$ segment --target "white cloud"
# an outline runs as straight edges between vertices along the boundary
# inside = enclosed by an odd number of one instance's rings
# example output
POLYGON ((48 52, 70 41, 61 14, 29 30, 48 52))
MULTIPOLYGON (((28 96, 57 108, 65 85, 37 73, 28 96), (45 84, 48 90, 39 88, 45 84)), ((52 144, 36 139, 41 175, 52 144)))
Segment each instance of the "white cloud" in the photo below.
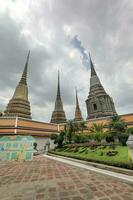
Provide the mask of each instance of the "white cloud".
POLYGON ((0 90, 0 95, 2 102, 0 109, 4 110, 7 102, 12 97, 14 89, 18 82, 23 68, 27 51, 31 48, 31 55, 29 67, 29 98, 31 102, 33 117, 38 120, 49 121, 53 110, 57 87, 57 71, 60 70, 61 76, 61 86, 62 98, 64 105, 64 109, 68 118, 73 118, 75 106, 75 86, 77 86, 81 108, 86 119, 86 108, 85 101, 88 95, 89 89, 89 83, 90 71, 83 64, 81 51, 70 44, 70 40, 76 35, 79 35, 83 47, 91 52, 96 69, 105 89, 113 98, 116 104, 116 108, 119 113, 124 113, 133 112, 132 100, 133 98, 133 84, 132 80, 133 68, 133 61, 132 57, 133 45, 133 41, 132 34, 133 30, 132 23, 133 17, 131 11, 133 7, 132 1, 118 0, 115 5, 108 1, 104 0, 99 3, 99 0, 86 0, 82 2, 78 0, 60 0, 56 1, 52 0, 26 0, 6 1, 0 0, 0 38, 1 42, 0 59, 0 67, 1 71, 0 88, 5 87, 5 91, 0 90))

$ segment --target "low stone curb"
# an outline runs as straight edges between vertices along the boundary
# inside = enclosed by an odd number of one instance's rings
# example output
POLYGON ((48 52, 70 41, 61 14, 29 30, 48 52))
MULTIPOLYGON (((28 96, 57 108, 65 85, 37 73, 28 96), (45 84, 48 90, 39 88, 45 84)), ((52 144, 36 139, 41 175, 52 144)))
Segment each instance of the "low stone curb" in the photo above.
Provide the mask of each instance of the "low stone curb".
POLYGON ((103 164, 96 163, 87 161, 81 160, 74 158, 67 157, 62 155, 58 155, 53 153, 49 153, 47 154, 55 157, 64 158, 64 159, 80 163, 91 166, 101 169, 108 170, 110 171, 119 173, 131 176, 133 176, 133 170, 125 169, 111 166, 103 164))

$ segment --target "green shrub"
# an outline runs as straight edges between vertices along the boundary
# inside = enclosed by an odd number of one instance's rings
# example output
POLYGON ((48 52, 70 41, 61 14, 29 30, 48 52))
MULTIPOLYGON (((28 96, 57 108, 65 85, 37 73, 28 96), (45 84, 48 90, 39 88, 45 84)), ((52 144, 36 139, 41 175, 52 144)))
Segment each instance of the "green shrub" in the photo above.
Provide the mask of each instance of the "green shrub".
POLYGON ((107 134, 106 138, 105 138, 107 143, 115 142, 114 141, 114 136, 111 134, 107 134))
POLYGON ((78 152, 78 149, 80 148, 76 147, 75 148, 73 152, 76 152, 74 153, 78 152))
POLYGON ((50 137, 51 140, 55 140, 58 136, 57 134, 52 134, 50 137))
POLYGON ((107 147, 105 145, 101 145, 99 148, 100 149, 105 149, 107 147))
POLYGON ((110 145, 110 149, 111 149, 115 150, 116 146, 114 143, 111 143, 110 145))
POLYGON ((133 135, 133 127, 131 127, 127 129, 127 133, 133 135))
POLYGON ((119 133, 118 139, 119 137, 119 142, 120 142, 122 146, 126 146, 126 143, 129 135, 127 134, 129 133, 121 133, 120 135, 119 133))
POLYGON ((79 153, 83 153, 84 152, 86 148, 81 148, 83 149, 79 150, 79 153))
MULTIPOLYGON (((105 164, 112 166, 124 168, 128 169, 132 169, 133 171, 133 162, 127 162, 127 163, 112 161, 108 161, 98 160, 87 158, 80 157, 76 155, 71 156, 73 155, 63 155, 65 157, 69 157, 81 160, 84 160, 85 161, 98 163, 105 164)), ((61 155, 60 153, 53 151, 49 151, 49 152, 57 155, 61 155)))
POLYGON ((88 148, 86 148, 84 152, 86 154, 88 154, 88 148))
POLYGON ((100 153, 100 156, 103 156, 104 154, 104 152, 102 150, 100 153))
POLYGON ((37 143, 35 141, 33 144, 33 147, 36 151, 37 149, 37 143))
POLYGON ((111 150, 113 151, 109 151, 105 154, 108 156, 114 156, 118 154, 118 151, 117 151, 111 150))
POLYGON ((128 150, 128 161, 131 162, 132 162, 132 155, 130 150, 128 150))

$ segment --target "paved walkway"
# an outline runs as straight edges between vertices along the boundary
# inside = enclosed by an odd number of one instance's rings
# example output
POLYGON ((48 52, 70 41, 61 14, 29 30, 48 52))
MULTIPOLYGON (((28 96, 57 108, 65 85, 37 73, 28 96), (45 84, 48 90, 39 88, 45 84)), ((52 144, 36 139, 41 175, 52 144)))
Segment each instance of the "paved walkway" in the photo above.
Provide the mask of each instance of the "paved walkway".
POLYGON ((133 200, 133 185, 120 181, 120 179, 115 178, 85 169, 73 166, 56 160, 50 159, 46 157, 36 157, 33 161, 29 162, 24 162, 20 163, 16 162, 12 162, 3 164, 0 164, 0 200, 133 200))
POLYGON ((98 168, 88 165, 85 164, 88 162, 84 161, 79 161, 79 163, 77 159, 67 158, 64 157, 64 158, 60 156, 54 156, 44 155, 45 157, 58 161, 68 164, 78 167, 85 169, 86 169, 96 172, 107 175, 118 178, 122 180, 130 183, 133 184, 133 176, 127 175, 120 173, 115 172, 103 169, 98 168))

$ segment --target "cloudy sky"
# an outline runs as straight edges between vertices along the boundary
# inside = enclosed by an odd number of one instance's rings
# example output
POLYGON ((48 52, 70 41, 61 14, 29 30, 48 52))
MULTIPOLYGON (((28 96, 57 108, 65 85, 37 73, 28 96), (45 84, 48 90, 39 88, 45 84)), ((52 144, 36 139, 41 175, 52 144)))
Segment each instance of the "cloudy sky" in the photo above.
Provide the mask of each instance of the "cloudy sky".
POLYGON ((84 118, 87 116, 85 101, 88 95, 89 87, 90 69, 88 59, 88 52, 90 51, 97 72, 104 87, 107 92, 113 99, 115 103, 116 109, 119 114, 124 114, 133 112, 133 0, 42 0, 0 0, 0 110, 3 111, 12 95, 16 86, 19 81, 24 65, 29 48, 31 52, 28 75, 29 99, 31 103, 32 115, 34 119, 44 121, 49 121, 54 108, 57 86, 57 71, 60 70, 61 88, 62 98, 67 118, 70 119, 74 117, 75 103, 75 85, 78 89, 79 99, 84 118))

